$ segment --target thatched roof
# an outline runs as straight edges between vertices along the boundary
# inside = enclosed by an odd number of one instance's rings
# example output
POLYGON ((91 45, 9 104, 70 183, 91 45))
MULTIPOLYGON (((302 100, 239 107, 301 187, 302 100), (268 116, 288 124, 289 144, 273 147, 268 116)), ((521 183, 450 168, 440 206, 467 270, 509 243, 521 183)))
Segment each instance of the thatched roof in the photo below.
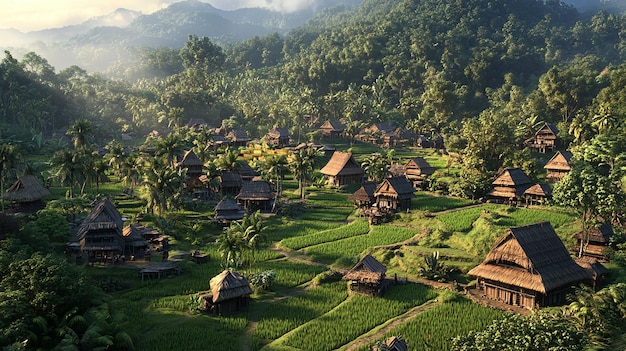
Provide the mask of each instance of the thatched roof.
POLYGON ((254 181, 252 182, 247 182, 243 183, 242 187, 239 193, 236 197, 237 200, 272 200, 272 193, 271 188, 269 183, 265 181, 254 181))
POLYGON ((397 335, 399 336, 393 336, 386 339, 384 343, 384 347, 379 347, 375 350, 382 351, 384 350, 389 351, 407 351, 408 347, 407 343, 402 337, 402 336, 397 335))
POLYGON ((267 133, 267 136, 273 139, 290 138, 290 135, 287 129, 285 128, 276 127, 271 130, 267 133))
POLYGON ((375 258, 368 254, 361 259, 349 272, 344 275, 343 280, 354 281, 358 281, 364 283, 380 283, 384 279, 387 268, 378 261, 375 258))
POLYGON ((121 215, 109 199, 109 198, 105 198, 99 202, 81 224, 78 230, 78 236, 79 240, 83 239, 86 233, 91 231, 110 230, 117 232, 121 235, 123 227, 123 220, 121 215))
POLYGON ((134 225, 129 225, 123 228, 123 232, 122 233, 124 237, 124 241, 126 242, 126 245, 138 247, 149 246, 142 234, 142 230, 143 226, 139 226, 132 224, 134 225))
POLYGON ((416 157, 411 159, 406 163, 404 167, 405 173, 411 173, 419 175, 432 175, 435 170, 423 157, 416 157))
POLYGON ((524 288, 544 294, 556 289, 576 284, 590 278, 590 274, 575 263, 569 253, 549 222, 540 222, 535 224, 507 229, 504 235, 497 240, 494 246, 480 265, 469 271, 469 275, 505 284, 524 288))
POLYGON ((356 162, 351 153, 335 151, 332 156, 328 162, 320 171, 322 174, 330 176, 340 176, 357 175, 361 175, 365 173, 363 169, 360 165, 356 162))
POLYGON ((238 171, 240 175, 243 179, 251 179, 259 175, 259 173, 254 170, 249 164, 248 162, 244 160, 245 161, 240 161, 240 167, 238 171))
POLYGON ((350 200, 354 201, 367 202, 371 203, 375 202, 374 192, 377 187, 377 182, 364 182, 358 190, 349 197, 350 200))
POLYGON ((410 199, 415 197, 415 190, 408 179, 403 176, 398 176, 400 177, 385 178, 377 188, 374 192, 375 197, 383 196, 395 198, 399 200, 403 200, 410 199))
POLYGON ((385 122, 376 122, 378 123, 374 123, 365 130, 367 132, 383 132, 381 133, 389 132, 393 132, 395 128, 394 127, 391 123, 385 122))
POLYGON ((234 199, 228 198, 229 197, 224 197, 223 199, 218 202, 215 208, 215 211, 224 211, 241 210, 241 208, 234 199))
POLYGON ((219 181, 222 187, 237 187, 242 185, 242 178, 240 173, 239 172, 231 171, 222 171, 219 177, 219 181))
POLYGON ((603 265, 595 258, 590 257, 586 256, 583 256, 576 259, 575 262, 580 266, 586 270, 596 279, 601 276, 605 276, 609 274, 609 270, 603 265))
POLYGON ((179 160, 176 164, 177 167, 202 166, 203 166, 203 163, 192 150, 189 150, 185 152, 180 161, 179 160))
POLYGON ((492 183, 495 186, 515 186, 530 185, 531 182, 527 175, 519 168, 505 168, 496 178, 492 183))
POLYGON ((542 196, 548 198, 552 196, 552 189, 546 184, 535 184, 524 191, 524 195, 529 195, 542 196))
POLYGON ((240 297, 247 296, 253 293, 248 281, 238 273, 230 270, 224 270, 224 271, 210 280, 210 287, 211 287, 213 303, 217 303, 222 301, 240 297))
POLYGON ((343 132, 345 129, 345 127, 340 121, 336 120, 327 120, 321 125, 319 129, 338 132, 343 132))
POLYGON ((543 135, 550 134, 555 136, 556 137, 558 135, 559 131, 555 125, 551 123, 546 122, 535 134, 536 135, 543 135))
POLYGON ((545 169, 549 170, 570 171, 571 167, 570 162, 572 157, 572 153, 568 151, 557 151, 555 155, 548 161, 544 167, 545 169))
POLYGON ((2 196, 2 200, 12 201, 20 203, 25 203, 39 200, 51 194, 49 190, 43 187, 33 175, 25 175, 16 181, 2 196))
MULTIPOLYGON (((603 223, 600 227, 593 227, 589 228, 589 234, 588 232, 590 242, 605 243, 609 243, 610 239, 613 234, 613 229, 611 225, 607 223, 603 223)), ((574 238, 581 240, 583 239, 583 230, 573 235, 574 238)))

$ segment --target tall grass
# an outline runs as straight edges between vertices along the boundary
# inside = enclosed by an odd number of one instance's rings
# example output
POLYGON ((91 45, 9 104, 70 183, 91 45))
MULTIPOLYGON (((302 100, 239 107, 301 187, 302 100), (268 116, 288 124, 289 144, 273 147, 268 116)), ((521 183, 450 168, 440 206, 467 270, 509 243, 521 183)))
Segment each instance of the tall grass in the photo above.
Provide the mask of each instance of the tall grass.
POLYGON ((339 227, 312 234, 284 239, 280 242, 282 246, 295 250, 314 245, 334 241, 359 235, 366 234, 370 229, 368 222, 364 219, 358 219, 347 225, 343 225, 339 227))

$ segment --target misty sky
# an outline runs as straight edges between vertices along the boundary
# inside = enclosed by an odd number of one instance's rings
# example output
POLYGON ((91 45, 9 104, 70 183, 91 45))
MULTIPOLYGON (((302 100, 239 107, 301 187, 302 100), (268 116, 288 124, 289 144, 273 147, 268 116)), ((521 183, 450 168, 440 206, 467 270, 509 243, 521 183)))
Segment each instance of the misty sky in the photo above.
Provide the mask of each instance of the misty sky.
MULTIPOLYGON (((53 28, 80 23, 92 17, 106 15, 118 8, 125 8, 148 14, 181 0, 45 0, 0 0, 0 29, 14 28, 24 32, 49 28, 53 28)), ((286 12, 291 12, 313 4, 317 0, 202 0, 220 9, 229 10, 245 7, 264 7, 286 12)))

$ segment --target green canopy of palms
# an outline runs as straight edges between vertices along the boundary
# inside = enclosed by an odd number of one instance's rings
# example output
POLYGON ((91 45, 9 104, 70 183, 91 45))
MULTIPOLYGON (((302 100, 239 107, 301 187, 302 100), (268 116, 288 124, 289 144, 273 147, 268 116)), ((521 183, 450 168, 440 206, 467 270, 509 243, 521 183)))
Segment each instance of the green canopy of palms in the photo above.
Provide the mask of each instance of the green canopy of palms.
MULTIPOLYGON (((9 174, 12 169, 14 169, 18 162, 19 158, 19 154, 15 145, 10 143, 5 143, 0 145, 0 194, 4 194, 6 180, 9 178, 9 174)), ((2 209, 4 212, 4 204, 2 201, 2 209)))
POLYGON ((144 170, 143 184, 146 189, 147 208, 152 212, 157 209, 159 215, 168 210, 168 206, 172 199, 178 192, 180 188, 181 182, 184 177, 184 170, 177 169, 172 167, 163 159, 157 158, 152 162, 147 164, 144 170))
POLYGON ((223 171, 233 171, 238 170, 241 166, 238 160, 238 151, 234 150, 226 149, 227 150, 216 159, 215 164, 218 170, 223 171))
POLYGON ((289 164, 290 168, 298 182, 300 198, 305 199, 304 189, 307 180, 311 178, 315 164, 315 158, 319 152, 314 146, 308 146, 297 150, 290 155, 289 164))
POLYGON ((82 172, 83 169, 82 164, 83 162, 82 157, 82 153, 77 150, 65 149, 61 149, 54 154, 51 159, 50 162, 54 169, 53 177, 62 185, 70 187, 68 193, 70 198, 73 198, 74 192, 74 186, 80 181, 84 179, 82 172))
POLYGON ((71 125, 65 134, 71 137, 75 148, 85 148, 88 146, 90 141, 93 136, 94 131, 92 123, 89 120, 84 119, 76 121, 73 125, 71 125))

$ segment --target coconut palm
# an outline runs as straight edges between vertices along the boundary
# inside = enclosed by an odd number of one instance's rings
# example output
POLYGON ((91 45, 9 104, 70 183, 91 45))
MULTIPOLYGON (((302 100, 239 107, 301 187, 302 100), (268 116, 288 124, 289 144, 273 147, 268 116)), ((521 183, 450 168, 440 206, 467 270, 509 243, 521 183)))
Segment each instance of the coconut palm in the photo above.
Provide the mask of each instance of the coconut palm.
POLYGON ((76 150, 66 149, 61 149, 54 154, 51 159, 50 162, 54 169, 53 177, 57 179, 61 185, 69 186, 68 194, 69 198, 73 198, 75 184, 82 180, 83 176, 82 173, 82 153, 76 150))
POLYGON ((223 154, 222 154, 216 159, 215 164, 219 171, 233 171, 238 170, 241 166, 238 160, 238 151, 227 148, 223 154))
POLYGON ((221 257, 224 258, 223 266, 224 268, 237 267, 239 264, 242 252, 244 248, 244 242, 238 227, 231 225, 228 229, 221 234, 216 240, 221 257))
POLYGON ((378 152, 376 153, 372 153, 367 159, 363 161, 362 166, 369 179, 373 181, 378 182, 382 181, 389 173, 390 165, 390 160, 388 156, 378 152))
POLYGON ((94 131, 92 123, 89 120, 84 119, 76 121, 67 131, 66 134, 71 137, 75 148, 78 149, 83 149, 87 147, 93 136, 94 131))
POLYGON ((161 158, 156 158, 153 162, 147 163, 144 172, 143 184, 146 188, 147 208, 152 212, 157 209, 159 215, 168 210, 168 205, 173 197, 177 194, 180 188, 181 181, 184 177, 184 170, 174 168, 169 165, 165 159, 161 158))
MULTIPOLYGON (((5 181, 8 177, 8 175, 12 169, 14 169, 18 162, 20 157, 18 153, 17 148, 14 144, 9 143, 5 143, 0 145, 0 194, 3 194, 5 189, 5 181)), ((2 204, 2 211, 4 211, 4 202, 0 201, 2 204)))
POLYGON ((304 189, 306 182, 312 175, 315 163, 315 158, 318 154, 318 150, 312 146, 308 146, 297 150, 290 155, 289 164, 291 170, 298 182, 299 188, 300 199, 305 199, 304 189))

